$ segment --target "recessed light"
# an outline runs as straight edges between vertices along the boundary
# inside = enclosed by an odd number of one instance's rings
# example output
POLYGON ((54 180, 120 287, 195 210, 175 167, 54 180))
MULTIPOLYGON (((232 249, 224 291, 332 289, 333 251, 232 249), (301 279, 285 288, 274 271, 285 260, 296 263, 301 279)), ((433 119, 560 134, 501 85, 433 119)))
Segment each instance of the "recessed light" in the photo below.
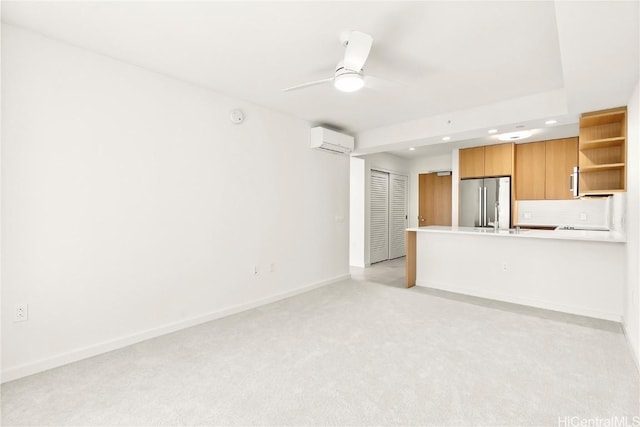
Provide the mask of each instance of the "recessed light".
POLYGON ((518 131, 499 135, 498 139, 502 141, 514 141, 524 139, 529 137, 532 135, 532 131, 528 130, 524 130, 526 131, 518 131))
POLYGON ((554 119, 550 119, 545 122, 546 125, 550 125, 558 123, 556 122, 558 121, 554 119))
POLYGON ((488 133, 490 134, 494 134, 498 132, 498 130, 496 129, 492 129, 488 130, 488 133))
POLYGON ((449 141, 451 138, 448 136, 446 136, 441 139, 444 141, 449 141))
POLYGON ((410 147, 409 150, 411 151, 415 151, 415 147, 410 147))

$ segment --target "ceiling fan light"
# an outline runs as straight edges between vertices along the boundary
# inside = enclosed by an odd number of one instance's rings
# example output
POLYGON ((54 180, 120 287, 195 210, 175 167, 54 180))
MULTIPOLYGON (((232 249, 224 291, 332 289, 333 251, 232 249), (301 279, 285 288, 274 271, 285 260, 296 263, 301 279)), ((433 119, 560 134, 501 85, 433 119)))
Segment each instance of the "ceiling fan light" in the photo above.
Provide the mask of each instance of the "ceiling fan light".
POLYGON ((359 90, 364 87, 364 79, 360 74, 356 73, 345 73, 336 76, 334 80, 334 84, 335 88, 343 92, 354 92, 359 90))

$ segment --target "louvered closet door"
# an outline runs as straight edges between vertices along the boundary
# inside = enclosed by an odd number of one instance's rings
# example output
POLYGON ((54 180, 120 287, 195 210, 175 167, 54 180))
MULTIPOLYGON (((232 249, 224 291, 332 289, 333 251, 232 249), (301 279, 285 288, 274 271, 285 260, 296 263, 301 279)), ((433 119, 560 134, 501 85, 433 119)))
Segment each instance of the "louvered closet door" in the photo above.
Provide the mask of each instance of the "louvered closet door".
POLYGON ((401 175, 389 174, 390 179, 389 228, 389 259, 405 256, 405 240, 407 224, 407 177, 401 175))
POLYGON ((370 263, 380 262, 389 259, 389 174, 373 170, 372 169, 370 179, 370 263))

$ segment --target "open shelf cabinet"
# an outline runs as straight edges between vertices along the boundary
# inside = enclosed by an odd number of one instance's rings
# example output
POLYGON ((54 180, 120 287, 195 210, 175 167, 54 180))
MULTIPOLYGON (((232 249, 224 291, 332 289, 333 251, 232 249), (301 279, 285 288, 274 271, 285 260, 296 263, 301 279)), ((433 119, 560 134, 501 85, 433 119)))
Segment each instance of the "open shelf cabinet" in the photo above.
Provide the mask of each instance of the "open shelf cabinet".
POLYGON ((615 192, 626 191, 626 106, 618 108, 583 114, 580 120, 579 146, 580 190, 581 195, 594 195, 609 194, 615 192))

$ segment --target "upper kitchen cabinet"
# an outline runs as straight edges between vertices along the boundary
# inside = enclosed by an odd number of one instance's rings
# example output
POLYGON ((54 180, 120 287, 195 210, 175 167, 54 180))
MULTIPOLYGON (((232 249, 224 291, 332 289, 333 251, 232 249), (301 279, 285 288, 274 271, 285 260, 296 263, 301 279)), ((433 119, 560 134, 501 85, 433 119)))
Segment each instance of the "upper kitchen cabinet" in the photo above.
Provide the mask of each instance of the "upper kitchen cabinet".
POLYGON ((545 190, 546 168, 545 160, 546 152, 546 143, 543 141, 533 143, 517 144, 515 147, 515 165, 516 171, 514 180, 516 196, 517 200, 540 200, 545 199, 545 190))
POLYGON ((626 106, 618 108, 582 114, 580 121, 579 150, 580 184, 579 189, 581 195, 596 194, 609 194, 613 192, 626 191, 626 106))
POLYGON ((516 161, 515 186, 517 200, 560 200, 573 198, 569 180, 574 168, 578 161, 578 138, 569 138, 521 144, 517 144, 515 148, 516 161))
POLYGON ((514 143, 507 143, 505 144, 501 144, 485 146, 485 176, 501 176, 510 175, 513 173, 514 151, 514 143))
POLYGON ((484 177, 485 161, 485 146, 476 147, 459 150, 459 174, 461 179, 466 178, 484 177))
POLYGON ((548 200, 561 200, 574 198, 573 191, 570 187, 569 181, 574 169, 578 164, 578 138, 570 138, 546 141, 545 146, 545 164, 546 168, 545 179, 545 198, 548 200))
POLYGON ((484 177, 505 176, 509 176, 513 174, 514 146, 513 142, 512 143, 501 144, 463 149, 459 150, 459 171, 460 179, 484 177))

